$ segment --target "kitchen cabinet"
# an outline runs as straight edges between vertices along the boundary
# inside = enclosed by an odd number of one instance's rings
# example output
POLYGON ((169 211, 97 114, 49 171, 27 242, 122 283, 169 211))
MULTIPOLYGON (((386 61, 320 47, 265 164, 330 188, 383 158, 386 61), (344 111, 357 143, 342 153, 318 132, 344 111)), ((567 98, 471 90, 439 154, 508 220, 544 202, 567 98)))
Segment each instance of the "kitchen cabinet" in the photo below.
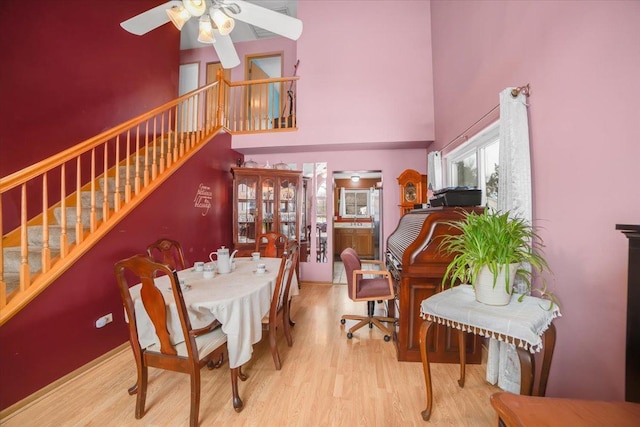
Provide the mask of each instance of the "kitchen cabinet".
POLYGON ((357 227, 352 227, 348 228, 334 228, 335 254, 338 258, 343 250, 349 247, 354 248, 361 258, 373 258, 374 254, 373 235, 373 228, 357 227))
POLYGON ((238 250, 239 256, 249 256, 255 249, 255 242, 258 235, 269 232, 277 232, 285 235, 290 240, 294 239, 301 240, 301 221, 300 217, 301 209, 302 172, 276 169, 248 168, 232 168, 234 179, 233 230, 234 248, 238 250))

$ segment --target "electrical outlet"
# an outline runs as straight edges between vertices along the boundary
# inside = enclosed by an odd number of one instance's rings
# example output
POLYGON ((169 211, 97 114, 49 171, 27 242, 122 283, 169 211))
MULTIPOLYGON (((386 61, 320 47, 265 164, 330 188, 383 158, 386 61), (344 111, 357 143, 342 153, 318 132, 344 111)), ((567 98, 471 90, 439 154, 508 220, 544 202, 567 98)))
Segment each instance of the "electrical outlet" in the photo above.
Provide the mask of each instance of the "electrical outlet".
POLYGON ((101 328, 105 326, 113 321, 113 317, 112 313, 109 313, 97 319, 95 324, 97 328, 101 328))

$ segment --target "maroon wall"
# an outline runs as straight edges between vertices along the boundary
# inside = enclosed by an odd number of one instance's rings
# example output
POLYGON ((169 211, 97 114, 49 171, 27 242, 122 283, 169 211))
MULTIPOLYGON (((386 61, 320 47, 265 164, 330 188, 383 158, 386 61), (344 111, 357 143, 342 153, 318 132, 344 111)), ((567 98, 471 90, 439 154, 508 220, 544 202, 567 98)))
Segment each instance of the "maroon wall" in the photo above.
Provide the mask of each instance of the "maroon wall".
POLYGON ((168 101, 177 96, 179 64, 179 33, 170 23, 142 36, 131 35, 120 27, 120 22, 158 4, 159 0, 131 0, 114 2, 110 0, 32 0, 27 4, 22 0, 3 0, 0 15, 0 116, 0 141, 2 152, 0 159, 0 176, 5 176, 71 146, 168 101))
MULTIPOLYGON (((5 176, 164 103, 176 97, 179 66, 179 35, 170 24, 141 37, 131 35, 120 28, 119 22, 158 4, 158 0, 131 0, 114 2, 110 0, 33 0, 26 9, 23 0, 3 0, 0 16, 0 176, 5 176)), ((230 135, 223 134, 208 144, 122 222, 22 311, 0 328, 0 378, 5 387, 0 387, 0 411, 127 341, 122 308, 113 273, 113 265, 117 260, 144 251, 147 244, 162 236, 170 236, 182 242, 189 262, 206 259, 208 253, 222 245, 231 246, 231 167, 240 155, 230 150, 230 135), (207 211, 193 206, 199 184, 211 187, 214 205, 207 211), (114 322, 101 329, 95 329, 95 320, 107 313, 114 313, 114 322)), ((123 390, 131 384, 122 384, 123 390)))
MULTIPOLYGON (((119 23, 158 4, 158 0, 131 0, 114 3, 109 0, 80 1, 76 0, 33 0, 26 9, 23 0, 4 0, 0 14, 0 146, 0 176, 5 176, 35 163, 175 98, 178 92, 179 54, 179 32, 169 23, 140 37, 122 30, 119 23)), ((2 195, 2 225, 5 233, 18 226, 21 212, 20 189, 16 189, 2 195)), ((29 217, 35 215, 42 198, 39 181, 29 183, 27 201, 29 217)), ((58 203, 56 173, 49 175, 50 190, 49 203, 58 203)), ((67 174, 67 188, 73 188, 72 175, 67 174)))

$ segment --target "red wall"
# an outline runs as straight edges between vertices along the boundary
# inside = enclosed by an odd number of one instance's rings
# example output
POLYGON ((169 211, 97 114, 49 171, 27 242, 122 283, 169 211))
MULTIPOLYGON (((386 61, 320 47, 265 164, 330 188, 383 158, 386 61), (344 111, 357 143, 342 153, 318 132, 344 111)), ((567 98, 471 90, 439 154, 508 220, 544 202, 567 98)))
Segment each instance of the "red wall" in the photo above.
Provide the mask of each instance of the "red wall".
POLYGON ((2 149, 0 177, 12 173, 175 98, 177 91, 179 64, 179 32, 170 25, 165 25, 143 36, 132 35, 119 26, 120 22, 158 4, 158 0, 131 0, 115 2, 108 0, 77 1, 65 0, 33 0, 26 6, 24 0, 3 0, 0 15, 0 111, 0 142, 2 149))
MULTIPOLYGON (((177 97, 179 61, 179 32, 169 24, 140 37, 122 30, 119 23, 157 4, 157 0, 136 0, 114 3, 108 0, 82 1, 60 0, 56 1, 36 0, 29 4, 29 10, 25 10, 22 0, 5 0, 0 13, 0 78, 0 176, 5 176, 35 163, 177 97)), ((3 230, 10 231, 20 223, 20 190, 3 194, 2 206, 3 230)), ((30 183, 27 204, 31 208, 41 205, 41 194, 37 183, 30 183)), ((49 176, 52 194, 57 194, 55 174, 49 176)), ((50 204, 59 201, 50 195, 50 204)))
MULTIPOLYGON (((104 0, 80 1, 33 1, 26 11, 22 0, 4 0, 0 17, 0 94, 0 177, 11 173, 168 101, 176 97, 179 65, 179 34, 170 24, 141 37, 131 35, 120 28, 118 23, 159 3, 155 0, 132 0, 117 2, 104 0)), ((0 387, 0 411, 123 343, 128 339, 121 302, 113 274, 113 265, 118 260, 144 251, 147 244, 163 236, 173 237, 182 242, 188 263, 207 258, 210 252, 222 245, 231 246, 231 167, 240 155, 230 149, 230 135, 222 134, 202 149, 131 214, 20 313, 0 328, 0 387), (193 205, 199 184, 207 185, 213 193, 213 206, 207 212, 193 205), (114 313, 114 322, 101 329, 95 329, 95 320, 107 313, 114 313)), ((131 384, 122 384, 123 390, 131 384)))

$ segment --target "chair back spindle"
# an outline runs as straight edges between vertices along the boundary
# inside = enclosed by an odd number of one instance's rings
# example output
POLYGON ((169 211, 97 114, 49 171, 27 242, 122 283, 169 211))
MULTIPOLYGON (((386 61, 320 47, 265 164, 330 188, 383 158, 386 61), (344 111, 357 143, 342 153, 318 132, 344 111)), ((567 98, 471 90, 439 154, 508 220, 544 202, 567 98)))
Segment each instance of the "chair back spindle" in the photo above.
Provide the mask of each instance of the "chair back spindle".
POLYGON ((263 257, 277 257, 282 256, 285 251, 288 239, 284 234, 274 232, 270 232, 259 235, 256 241, 255 251, 260 252, 263 257))
POLYGON ((162 238, 147 246, 147 252, 149 256, 162 263, 168 265, 176 271, 184 270, 187 266, 183 251, 179 242, 175 240, 167 238, 162 238))

